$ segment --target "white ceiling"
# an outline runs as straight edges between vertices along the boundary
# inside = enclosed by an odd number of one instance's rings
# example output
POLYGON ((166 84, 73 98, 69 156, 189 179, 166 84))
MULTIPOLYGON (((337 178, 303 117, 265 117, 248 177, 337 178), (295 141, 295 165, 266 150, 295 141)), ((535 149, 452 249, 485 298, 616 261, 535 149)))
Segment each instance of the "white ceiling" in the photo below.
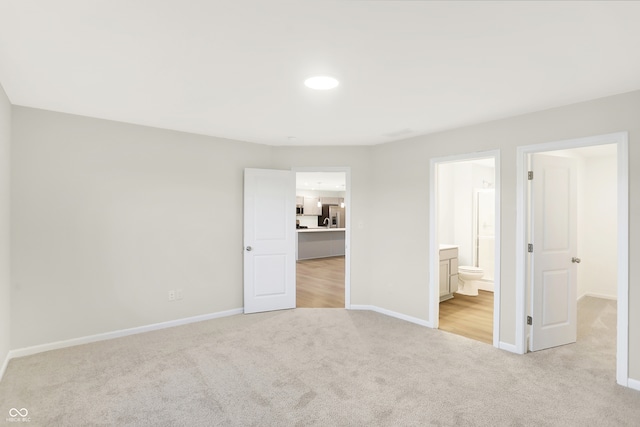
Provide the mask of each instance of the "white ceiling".
POLYGON ((342 192, 346 191, 346 177, 344 172, 296 172, 296 189, 301 190, 329 191, 338 192, 342 192))
POLYGON ((277 145, 352 145, 380 143, 640 89, 640 2, 563 2, 307 1, 103 0, 0 0, 0 80, 13 104, 254 142, 277 145), (341 81, 334 91, 315 92, 303 86, 304 79, 315 74, 331 74, 341 81))

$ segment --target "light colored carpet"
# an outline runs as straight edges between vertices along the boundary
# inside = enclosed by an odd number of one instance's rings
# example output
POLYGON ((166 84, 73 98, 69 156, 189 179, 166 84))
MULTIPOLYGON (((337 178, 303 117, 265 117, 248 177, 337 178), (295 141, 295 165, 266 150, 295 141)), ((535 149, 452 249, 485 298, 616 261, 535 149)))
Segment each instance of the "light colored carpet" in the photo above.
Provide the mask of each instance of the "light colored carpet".
POLYGON ((11 361, 0 387, 0 424, 11 408, 28 408, 32 426, 142 425, 155 426, 307 426, 351 425, 356 426, 409 426, 424 425, 489 426, 554 425, 571 426, 640 425, 640 393, 615 385, 615 303, 587 298, 580 302, 581 324, 577 344, 521 356, 498 350, 488 345, 448 333, 411 324, 376 313, 335 309, 301 309, 225 318, 29 356, 11 361))

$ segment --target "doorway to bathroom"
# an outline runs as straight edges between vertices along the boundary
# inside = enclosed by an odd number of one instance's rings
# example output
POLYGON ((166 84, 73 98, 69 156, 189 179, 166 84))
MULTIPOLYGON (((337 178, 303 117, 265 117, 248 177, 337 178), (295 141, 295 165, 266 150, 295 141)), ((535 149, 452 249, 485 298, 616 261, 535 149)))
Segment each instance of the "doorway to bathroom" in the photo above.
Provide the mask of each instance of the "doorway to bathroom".
POLYGON ((432 184, 431 189, 431 258, 432 278, 430 288, 432 324, 442 330, 489 344, 497 345, 499 322, 499 264, 500 260, 499 243, 500 217, 499 206, 499 152, 492 151, 432 160, 431 169, 432 184))

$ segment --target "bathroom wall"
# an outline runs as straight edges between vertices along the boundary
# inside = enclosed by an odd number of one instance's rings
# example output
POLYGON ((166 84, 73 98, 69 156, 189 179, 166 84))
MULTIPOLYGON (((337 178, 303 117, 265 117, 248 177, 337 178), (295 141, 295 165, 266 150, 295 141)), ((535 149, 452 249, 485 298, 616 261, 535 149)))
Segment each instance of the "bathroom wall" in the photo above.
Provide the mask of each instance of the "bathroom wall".
POLYGON ((495 168, 476 164, 468 161, 444 163, 438 166, 438 224, 439 242, 443 244, 453 244, 459 246, 459 265, 474 265, 473 253, 474 237, 473 220, 474 216, 473 207, 474 190, 480 188, 486 188, 495 184, 495 168))
POLYGON ((494 272, 495 268, 495 231, 496 229, 495 188, 485 188, 483 189, 474 189, 474 236, 477 236, 477 241, 474 248, 474 258, 478 267, 482 268, 484 272, 483 281, 489 281, 493 282, 495 276, 494 272))
POLYGON ((453 244, 454 240, 454 229, 455 221, 453 221, 454 209, 453 197, 454 191, 454 174, 455 170, 454 163, 443 163, 438 165, 437 178, 437 219, 438 241, 443 244, 453 244))

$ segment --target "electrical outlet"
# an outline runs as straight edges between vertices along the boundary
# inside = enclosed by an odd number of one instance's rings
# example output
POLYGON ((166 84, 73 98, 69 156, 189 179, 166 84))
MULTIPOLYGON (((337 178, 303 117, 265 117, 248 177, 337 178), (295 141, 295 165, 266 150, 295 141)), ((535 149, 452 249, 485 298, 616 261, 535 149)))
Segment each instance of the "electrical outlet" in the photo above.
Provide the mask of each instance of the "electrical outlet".
POLYGON ((178 300, 182 300, 184 295, 183 289, 177 289, 176 292, 176 299, 178 300))
POLYGON ((170 301, 174 301, 176 298, 176 294, 175 290, 169 290, 168 293, 168 300, 170 301))

